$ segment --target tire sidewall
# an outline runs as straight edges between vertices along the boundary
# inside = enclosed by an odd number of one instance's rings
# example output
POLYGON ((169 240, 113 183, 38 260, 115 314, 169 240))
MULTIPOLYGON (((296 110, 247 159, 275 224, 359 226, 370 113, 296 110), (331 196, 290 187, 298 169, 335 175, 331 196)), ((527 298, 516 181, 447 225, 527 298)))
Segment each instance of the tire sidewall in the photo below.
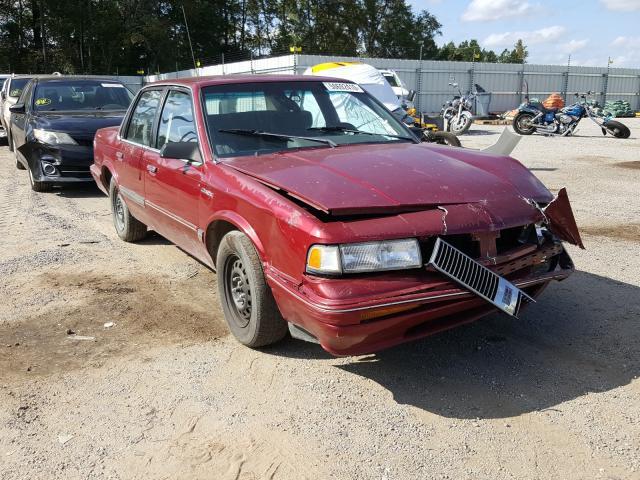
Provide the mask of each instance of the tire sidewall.
POLYGON ((122 197, 115 181, 113 179, 110 184, 109 193, 110 206, 111 206, 112 219, 116 232, 120 238, 125 239, 126 233, 128 229, 129 213, 126 203, 122 197), (116 200, 119 196, 124 211, 123 228, 120 230, 116 216, 116 200))
POLYGON ((263 296, 259 290, 262 286, 266 286, 262 269, 255 271, 252 256, 258 257, 251 243, 243 240, 248 238, 242 233, 237 230, 225 235, 218 250, 216 263, 217 269, 217 284, 219 297, 228 326, 235 337, 243 344, 252 345, 259 334, 259 313, 263 306, 263 296), (246 327, 242 328, 234 322, 232 318, 235 314, 233 310, 233 299, 229 297, 229 293, 226 288, 228 259, 233 255, 237 256, 246 267, 247 274, 252 292, 252 307, 250 319, 246 327))

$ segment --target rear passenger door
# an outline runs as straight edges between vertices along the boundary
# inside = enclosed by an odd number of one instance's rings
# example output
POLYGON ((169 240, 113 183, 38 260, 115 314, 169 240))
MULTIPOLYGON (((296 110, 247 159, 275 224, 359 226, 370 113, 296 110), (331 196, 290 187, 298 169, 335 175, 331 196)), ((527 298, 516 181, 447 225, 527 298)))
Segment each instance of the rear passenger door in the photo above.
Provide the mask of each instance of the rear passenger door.
POLYGON ((138 208, 144 207, 144 179, 142 161, 143 152, 147 149, 152 148, 154 140, 153 132, 155 127, 157 114, 159 109, 163 91, 162 89, 150 89, 141 93, 126 125, 120 142, 114 154, 118 178, 118 185, 122 194, 132 203, 136 203, 138 208))
POLYGON ((199 206, 203 165, 180 159, 164 158, 160 157, 160 150, 166 142, 198 142, 194 118, 191 94, 188 89, 174 87, 168 90, 158 124, 155 148, 146 150, 143 156, 145 168, 145 195, 147 208, 154 210, 153 214, 157 222, 159 232, 194 255, 202 245, 198 238, 199 206))

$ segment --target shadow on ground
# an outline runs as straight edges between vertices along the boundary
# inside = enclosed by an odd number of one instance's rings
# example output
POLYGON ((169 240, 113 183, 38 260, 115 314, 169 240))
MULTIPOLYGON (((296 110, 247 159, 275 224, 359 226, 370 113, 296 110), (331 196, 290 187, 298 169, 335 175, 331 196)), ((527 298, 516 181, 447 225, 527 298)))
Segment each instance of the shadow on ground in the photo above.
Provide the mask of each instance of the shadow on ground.
POLYGON ((87 183, 66 185, 58 188, 54 188, 53 192, 60 197, 69 198, 88 198, 105 197, 104 193, 98 189, 98 188, 92 181, 87 183))
MULTIPOLYGON (((538 303, 530 307, 519 321, 498 313, 472 324, 372 355, 354 358, 352 363, 336 366, 352 374, 371 379, 390 391, 398 403, 411 405, 442 416, 454 418, 502 418, 545 409, 562 409, 562 403, 591 392, 604 392, 627 384, 640 374, 640 288, 603 277, 578 271, 565 282, 551 285, 542 295, 538 303)), ((327 358, 318 346, 289 341, 269 353, 302 358, 327 358)))

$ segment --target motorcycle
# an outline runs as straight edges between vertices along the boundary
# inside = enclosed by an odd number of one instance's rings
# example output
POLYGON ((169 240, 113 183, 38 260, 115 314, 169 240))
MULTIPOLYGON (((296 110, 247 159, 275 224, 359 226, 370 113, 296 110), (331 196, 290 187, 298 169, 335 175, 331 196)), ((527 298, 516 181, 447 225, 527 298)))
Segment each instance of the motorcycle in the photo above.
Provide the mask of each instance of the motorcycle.
POLYGON ((454 82, 448 84, 458 90, 459 95, 444 104, 440 114, 444 120, 445 130, 450 131, 457 135, 463 134, 468 131, 472 123, 473 117, 472 110, 475 97, 475 93, 470 93, 463 95, 458 83, 454 82))
POLYGON ((589 118, 601 128, 603 135, 610 134, 617 138, 627 138, 631 135, 629 128, 620 122, 612 120, 610 116, 602 116, 597 113, 594 106, 587 101, 587 96, 593 95, 591 91, 583 93, 576 93, 575 97, 580 99, 573 104, 560 109, 547 109, 540 101, 530 101, 527 94, 525 102, 518 107, 519 111, 513 119, 513 128, 519 135, 530 135, 536 132, 547 135, 560 136, 569 136, 573 134, 582 118, 589 118))

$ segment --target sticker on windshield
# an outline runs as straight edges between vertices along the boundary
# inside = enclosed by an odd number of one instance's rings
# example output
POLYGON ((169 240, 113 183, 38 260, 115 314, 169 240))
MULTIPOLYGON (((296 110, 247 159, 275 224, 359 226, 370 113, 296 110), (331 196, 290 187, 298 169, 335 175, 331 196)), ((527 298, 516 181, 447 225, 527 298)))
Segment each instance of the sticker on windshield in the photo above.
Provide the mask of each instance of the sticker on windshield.
POLYGON ((14 97, 18 97, 21 95, 22 89, 15 89, 10 91, 9 96, 14 97))
POLYGON ((38 106, 43 106, 50 105, 51 103, 51 99, 47 98, 39 98, 35 100, 35 105, 38 106))
POLYGON ((107 88, 125 88, 124 85, 115 83, 101 83, 101 86, 107 88))
POLYGON ((323 82, 323 84, 327 90, 327 91, 332 92, 345 92, 362 93, 363 89, 358 85, 353 83, 339 82, 323 82))

